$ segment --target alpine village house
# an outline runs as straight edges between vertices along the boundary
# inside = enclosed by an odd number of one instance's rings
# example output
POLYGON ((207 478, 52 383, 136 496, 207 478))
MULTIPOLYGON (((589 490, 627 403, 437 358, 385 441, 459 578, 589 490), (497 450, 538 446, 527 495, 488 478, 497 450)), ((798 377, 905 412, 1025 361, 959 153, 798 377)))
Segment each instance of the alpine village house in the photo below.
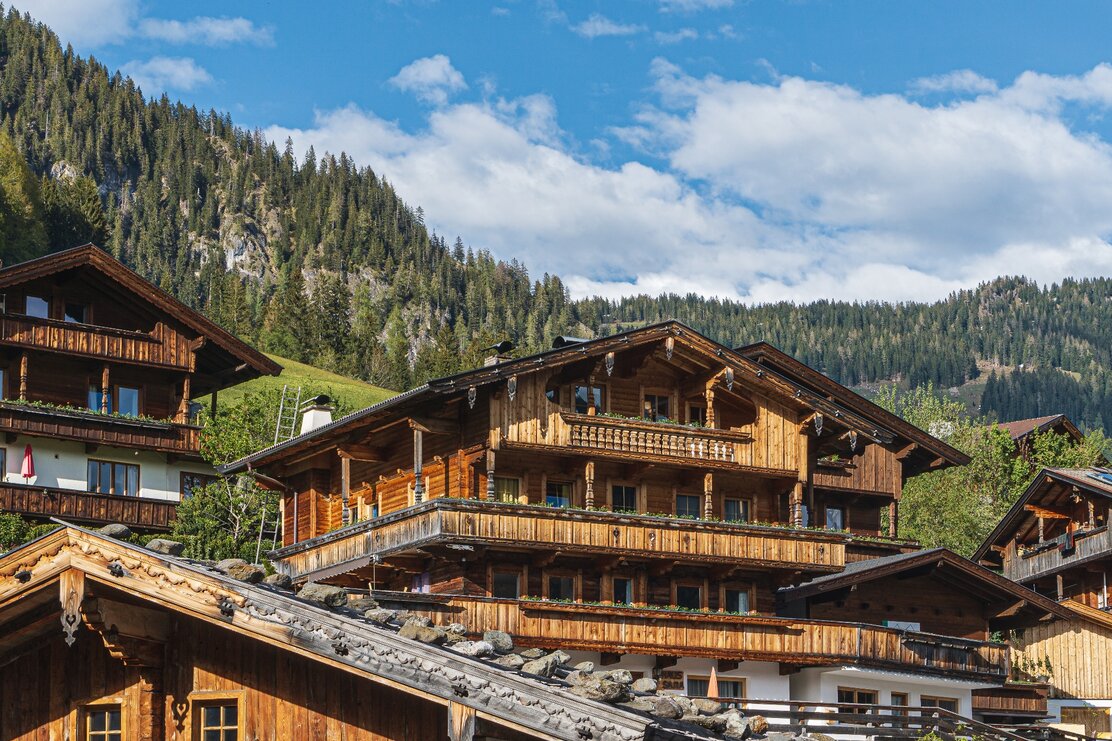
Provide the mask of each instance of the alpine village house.
POLYGON ((211 395, 215 406, 217 391, 264 374, 275 375, 281 370, 276 363, 146 281, 92 244, 0 269, 0 493, 0 510, 38 519, 54 517, 85 524, 121 523, 140 531, 168 530, 178 501, 216 474, 200 456, 193 398, 211 395))
POLYGON ((223 467, 224 474, 247 474, 283 495, 283 547, 270 554, 274 567, 297 582, 323 582, 367 591, 378 603, 446 624, 507 631, 518 645, 568 651, 576 660, 655 679, 663 691, 758 700, 929 707, 993 721, 1041 716, 1046 697, 1010 685, 1009 649, 1000 636, 1068 617, 1066 607, 946 550, 925 551, 899 537, 899 505, 904 481, 920 473, 969 462, 965 455, 764 343, 731 350, 673 320, 590 341, 560 337, 551 350, 525 358, 491 357, 484 367, 436 380, 334 421, 321 410, 306 432, 223 467))
POLYGON ((1088 735, 1112 732, 1112 617, 1109 613, 1112 583, 1112 543, 1108 521, 1112 508, 1112 469, 1100 467, 1089 469, 1043 469, 974 555, 974 559, 989 567, 1002 570, 1004 576, 1056 601, 1069 610, 1069 618, 1021 629, 1015 640, 1015 663, 1029 674, 1052 674, 1050 709, 1052 717, 1085 730, 1088 735))

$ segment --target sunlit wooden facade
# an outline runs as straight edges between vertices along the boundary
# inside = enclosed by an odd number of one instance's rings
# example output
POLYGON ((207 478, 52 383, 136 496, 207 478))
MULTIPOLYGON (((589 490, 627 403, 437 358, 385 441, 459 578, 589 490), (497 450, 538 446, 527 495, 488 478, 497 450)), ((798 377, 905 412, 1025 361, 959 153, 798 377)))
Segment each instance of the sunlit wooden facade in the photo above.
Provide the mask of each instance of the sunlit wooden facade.
POLYGON ((201 459, 193 398, 214 393, 236 383, 281 370, 276 364, 143 279, 94 246, 88 245, 0 269, 0 488, 0 509, 34 517, 63 516, 85 523, 123 522, 144 529, 166 529, 181 493, 215 475, 201 459), (34 475, 26 477, 25 457, 34 463, 34 475))
POLYGON ((726 348, 673 321, 596 340, 565 342, 535 357, 492 359, 485 367, 433 382, 234 462, 225 473, 249 473, 284 496, 284 545, 270 555, 277 569, 295 578, 371 589, 379 600, 433 618, 510 631, 522 645, 571 650, 581 658, 658 676, 668 685, 697 682, 711 667, 755 696, 787 698, 796 673, 855 667, 861 671, 911 673, 943 688, 958 681, 961 710, 970 712, 972 688, 1002 685, 1009 676, 1008 651, 989 634, 1013 617, 1022 625, 1045 619, 1056 609, 1048 599, 1031 608, 994 604, 1015 585, 993 586, 982 596, 970 595, 969 583, 1000 578, 951 570, 926 576, 922 593, 906 592, 872 610, 825 601, 785 604, 783 593, 811 580, 835 576, 875 559, 913 553, 917 546, 899 538, 898 505, 906 478, 969 460, 964 455, 770 347, 726 348), (920 616, 921 629, 909 629, 922 594, 960 593, 957 623, 920 616))

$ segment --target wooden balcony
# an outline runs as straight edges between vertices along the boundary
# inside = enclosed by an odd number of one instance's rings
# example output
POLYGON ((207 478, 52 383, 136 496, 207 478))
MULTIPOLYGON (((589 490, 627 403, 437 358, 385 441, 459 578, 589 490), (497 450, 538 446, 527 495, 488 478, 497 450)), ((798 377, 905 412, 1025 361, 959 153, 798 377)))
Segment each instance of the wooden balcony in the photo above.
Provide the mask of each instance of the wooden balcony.
POLYGON ((198 453, 200 428, 191 425, 102 414, 76 408, 60 408, 0 400, 0 431, 34 436, 51 437, 85 442, 90 444, 144 449, 196 457, 198 453))
POLYGON ((860 665, 905 671, 967 677, 1003 683, 1008 673, 1008 647, 1003 645, 900 630, 868 624, 806 620, 775 617, 682 612, 626 607, 395 592, 376 592, 372 594, 383 606, 403 608, 441 623, 460 622, 478 633, 495 628, 509 632, 520 645, 602 652, 711 657, 732 660, 776 661, 795 666, 860 665))
POLYGON ((276 550, 271 555, 277 569, 296 579, 316 579, 350 571, 368 564, 373 553, 383 557, 433 543, 457 543, 516 549, 541 549, 648 558, 663 558, 692 563, 729 563, 740 566, 824 573, 841 571, 845 563, 846 534, 643 515, 622 514, 472 500, 440 498, 276 550))
POLYGON ((29 348, 91 358, 187 371, 194 371, 193 349, 188 339, 160 323, 149 333, 12 314, 0 314, 0 344, 29 348))
POLYGON ((751 436, 741 432, 656 423, 642 420, 567 413, 561 413, 561 418, 567 426, 567 439, 570 447, 626 456, 717 464, 740 464, 746 459, 741 448, 751 442, 751 436))
POLYGON ((78 523, 102 525, 112 523, 120 523, 143 530, 169 530, 176 513, 176 502, 136 497, 109 495, 81 491, 11 483, 0 483, 0 511, 41 518, 56 517, 78 523))
POLYGON ((1023 554, 1017 554, 1011 547, 1007 552, 1003 567, 1004 575, 1017 582, 1028 583, 1037 579, 1087 562, 1099 558, 1106 558, 1112 554, 1112 532, 1105 526, 1093 530, 1078 532, 1075 536, 1074 548, 1067 552, 1062 550, 1066 542, 1065 534, 1049 541, 1037 550, 1023 554))
POLYGON ((1042 718, 1048 716, 1048 703, 1049 685, 1039 684, 1008 682, 1005 686, 973 690, 972 695, 972 711, 980 716, 1009 717, 1023 716, 1033 718, 1042 718))

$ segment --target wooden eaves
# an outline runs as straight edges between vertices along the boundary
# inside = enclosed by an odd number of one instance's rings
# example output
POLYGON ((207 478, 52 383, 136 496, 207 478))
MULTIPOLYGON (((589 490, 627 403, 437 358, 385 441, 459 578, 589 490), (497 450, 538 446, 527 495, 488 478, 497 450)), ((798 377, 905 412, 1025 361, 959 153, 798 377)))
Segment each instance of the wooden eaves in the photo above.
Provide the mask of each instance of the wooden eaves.
MULTIPOLYGON (((833 399, 808 389, 805 384, 794 381, 773 368, 766 367, 674 320, 670 320, 582 343, 567 345, 522 358, 514 359, 434 380, 286 442, 269 447, 221 467, 220 472, 229 474, 250 470, 284 458, 293 450, 303 455, 309 451, 323 452, 333 447, 336 439, 365 425, 369 420, 416 409, 436 398, 464 394, 472 387, 478 390, 496 383, 505 383, 509 378, 548 367, 568 365, 607 353, 660 343, 670 337, 689 346, 692 350, 722 366, 732 368, 739 379, 776 398, 787 399, 799 408, 823 414, 829 423, 853 430, 869 441, 884 444, 894 443, 898 435, 891 430, 900 420, 875 407, 865 414, 851 408, 840 399, 833 399)), ((960 452, 946 446, 938 451, 957 461, 968 461, 960 452)), ((921 431, 915 430, 919 436, 944 446, 921 431)))
POLYGON ((279 364, 222 328, 211 320, 177 300, 114 259, 98 247, 90 243, 0 269, 0 290, 73 269, 87 266, 95 269, 149 303, 192 329, 238 361, 234 367, 237 376, 244 370, 253 371, 249 377, 260 375, 278 375, 282 369, 279 364))
POLYGON ((841 573, 823 576, 798 586, 782 589, 778 593, 778 599, 789 602, 811 598, 823 594, 850 588, 858 584, 918 570, 925 567, 946 568, 953 581, 967 591, 981 595, 992 591, 1017 603, 1024 602, 1026 607, 1046 613, 1043 619, 1060 618, 1069 619, 1069 610, 1056 602, 944 548, 937 548, 928 550, 890 556, 851 564, 841 573))

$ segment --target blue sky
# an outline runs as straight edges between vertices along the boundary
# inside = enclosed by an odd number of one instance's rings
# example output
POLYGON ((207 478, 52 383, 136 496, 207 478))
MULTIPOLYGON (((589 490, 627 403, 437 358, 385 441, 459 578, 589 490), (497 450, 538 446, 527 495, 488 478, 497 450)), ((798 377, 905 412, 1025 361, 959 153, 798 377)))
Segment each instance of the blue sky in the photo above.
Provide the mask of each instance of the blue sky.
POLYGON ((575 294, 687 291, 759 301, 834 298, 896 300, 931 299, 1001 274, 1026 274, 1044 281, 1112 273, 1112 129, 1106 116, 1112 104, 1112 50, 1107 38, 1112 6, 1102 3, 839 2, 708 0, 637 0, 603 3, 524 0, 493 2, 164 3, 133 0, 25 0, 24 6, 76 47, 135 77, 149 96, 164 91, 199 107, 230 111, 236 122, 318 152, 343 150, 387 177, 439 232, 566 278, 575 294))

